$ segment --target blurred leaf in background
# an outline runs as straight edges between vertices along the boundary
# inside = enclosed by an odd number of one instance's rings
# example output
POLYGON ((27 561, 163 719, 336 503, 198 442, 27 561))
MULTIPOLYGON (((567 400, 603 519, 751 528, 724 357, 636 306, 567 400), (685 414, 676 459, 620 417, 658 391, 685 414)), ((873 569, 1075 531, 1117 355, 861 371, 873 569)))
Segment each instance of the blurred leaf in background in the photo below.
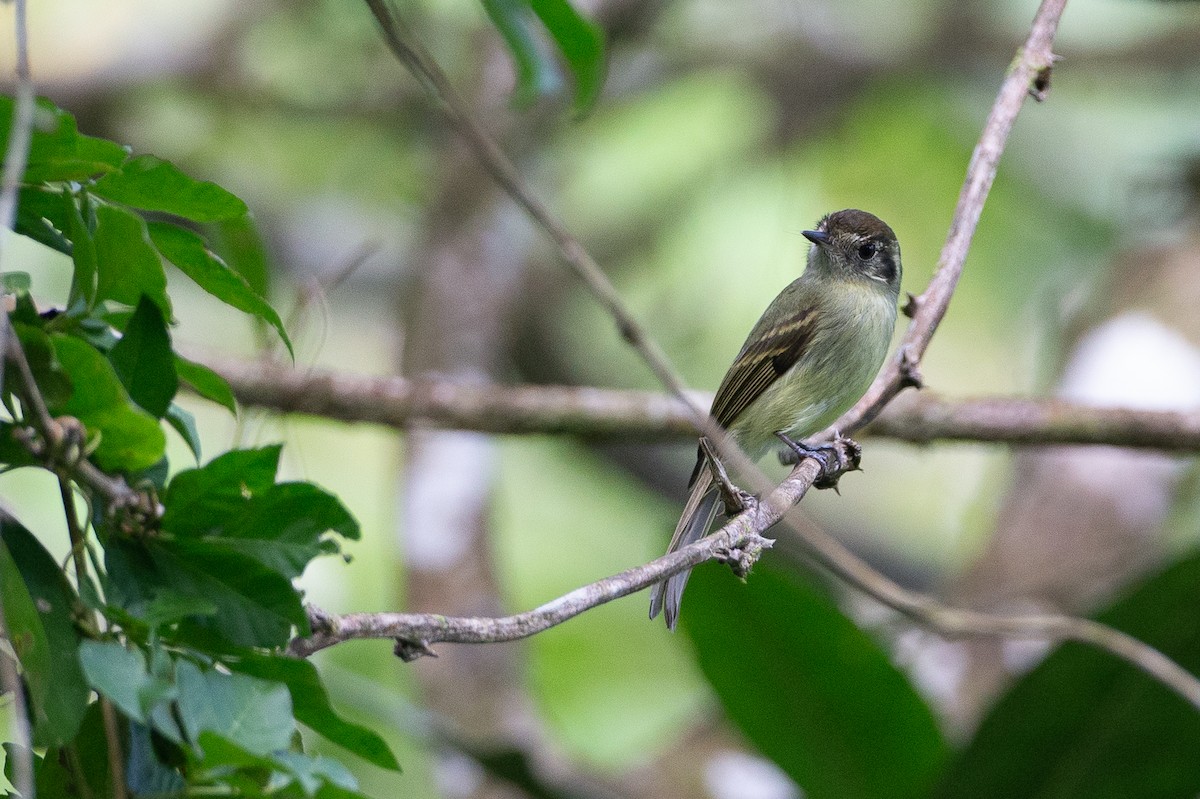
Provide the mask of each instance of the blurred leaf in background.
POLYGON ((699 567, 690 579, 682 618, 704 673, 718 694, 727 713, 759 751, 781 766, 812 799, 877 799, 927 796, 947 757, 947 747, 927 705, 875 641, 844 616, 822 591, 769 557, 756 566, 748 582, 741 584, 714 563, 699 567))

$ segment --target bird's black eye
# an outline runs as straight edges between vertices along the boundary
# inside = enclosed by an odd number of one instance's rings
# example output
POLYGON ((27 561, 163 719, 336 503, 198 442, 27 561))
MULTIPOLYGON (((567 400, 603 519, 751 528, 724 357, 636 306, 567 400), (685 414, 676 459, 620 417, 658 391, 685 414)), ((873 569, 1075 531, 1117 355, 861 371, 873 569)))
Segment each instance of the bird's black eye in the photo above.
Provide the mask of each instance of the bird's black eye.
POLYGON ((860 246, 857 251, 860 258, 865 261, 871 260, 877 253, 878 249, 876 244, 871 241, 860 246))

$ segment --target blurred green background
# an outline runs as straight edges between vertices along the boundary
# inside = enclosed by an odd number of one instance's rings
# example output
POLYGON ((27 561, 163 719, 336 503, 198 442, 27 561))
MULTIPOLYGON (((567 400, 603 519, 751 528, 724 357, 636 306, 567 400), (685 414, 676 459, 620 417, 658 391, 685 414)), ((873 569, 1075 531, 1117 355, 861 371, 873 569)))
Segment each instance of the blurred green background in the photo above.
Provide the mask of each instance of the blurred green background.
MULTIPOLYGON (((569 80, 527 109, 512 104, 513 66, 477 0, 396 4, 549 204, 598 258, 634 311, 693 387, 713 389, 760 310, 800 269, 808 243, 798 234, 828 210, 860 206, 889 221, 902 241, 906 289, 918 294, 931 276, 972 147, 1001 79, 1036 10, 1032 2, 766 0, 579 3, 609 30, 609 77, 597 107, 582 119, 570 112, 569 80)), ((405 373, 437 249, 489 225, 478 251, 514 263, 515 278, 487 370, 493 380, 652 388, 653 378, 529 224, 469 166, 470 156, 383 45, 366 5, 331 0, 234 2, 42 0, 30 12, 37 89, 77 116, 81 129, 173 161, 192 175, 216 181, 248 201, 269 244, 271 296, 290 319, 299 362, 364 374, 405 373), (334 290, 321 289, 365 252, 363 263, 334 290)), ((928 386, 948 395, 1048 394, 1080 332, 1124 307, 1154 309, 1187 289, 1145 292, 1145 262, 1182 257, 1183 287, 1200 285, 1195 194, 1200 155, 1200 4, 1080 0, 1069 4, 1060 33, 1050 102, 1027 107, 1018 121, 951 309, 922 367, 928 386)), ((528 437, 497 441, 489 500, 490 564, 504 609, 522 610, 660 554, 676 519, 693 453, 692 444, 599 446, 581 441, 528 437)), ((645 621, 646 596, 638 594, 589 613, 512 650, 545 745, 574 766, 618 784, 660 785, 661 759, 694 735, 716 736, 715 750, 747 746, 725 723, 686 637, 645 621)), ((921 588, 949 585, 985 549, 1010 485, 1011 453, 999 447, 956 445, 921 448, 869 439, 864 473, 805 500, 803 511, 891 573, 921 588)), ((407 497, 401 486, 407 438, 385 430, 245 411, 238 420, 189 397, 209 457, 230 446, 285 440, 285 468, 338 494, 364 525, 352 562, 325 561, 303 578, 312 601, 334 612, 405 607, 407 497)), ((398 777, 355 762, 365 793, 380 796, 483 796, 477 763, 450 754, 473 730, 445 734, 438 708, 384 641, 344 645, 318 658, 336 701, 352 715, 386 731, 406 771, 398 777)), ((175 340, 198 358, 254 356, 267 340, 238 314, 177 279, 175 340)), ((55 530, 56 486, 48 475, 0 475, 3 498, 32 529, 55 530)), ((43 305, 65 297, 71 265, 28 242, 13 240, 43 305)), ((671 768, 693 774, 644 795, 788 796, 726 792, 698 756, 671 768)), ((1171 486, 1174 510, 1160 534, 1184 546, 1194 538, 1189 495, 1171 486)), ((1200 323, 1169 307, 1158 316, 1191 346, 1200 346, 1200 323)), ((186 448, 175 438, 171 463, 187 465, 186 448)), ((46 543, 65 553, 65 534, 46 543)))

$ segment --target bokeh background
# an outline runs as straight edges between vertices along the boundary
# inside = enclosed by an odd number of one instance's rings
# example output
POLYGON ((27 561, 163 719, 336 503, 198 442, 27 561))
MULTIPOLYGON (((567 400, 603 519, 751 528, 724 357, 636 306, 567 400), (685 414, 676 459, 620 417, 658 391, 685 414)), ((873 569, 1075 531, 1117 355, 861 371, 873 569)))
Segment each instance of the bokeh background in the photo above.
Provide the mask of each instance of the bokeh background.
MULTIPOLYGON (((571 114, 569 78, 526 108, 512 102, 513 64, 477 0, 398 3, 407 20, 539 192, 599 260, 635 312, 693 387, 713 389, 760 310, 799 271, 808 243, 798 234, 828 210, 860 206, 888 220, 902 241, 906 289, 918 294, 932 272, 971 149, 1002 77, 1036 10, 1033 2, 835 0, 595 0, 577 3, 607 30, 610 73, 601 99, 585 118, 571 114)), ((77 116, 81 130, 127 143, 235 191, 252 207, 268 246, 270 290, 297 340, 297 365, 357 373, 653 388, 653 378, 512 202, 497 190, 383 43, 365 4, 341 1, 41 0, 29 12, 37 89, 77 116)), ((1074 0, 1062 21, 1050 102, 1022 111, 953 303, 922 368, 929 387, 948 396, 1061 394, 1089 402, 1151 408, 1200 407, 1200 4, 1074 0)), ((694 446, 388 430, 244 410, 238 419, 190 398, 207 452, 283 440, 286 470, 339 494, 365 528, 351 562, 325 561, 303 578, 313 603, 335 612, 409 608, 451 613, 519 611, 662 553, 681 504, 694 446)), ((338 706, 388 735, 406 771, 397 776, 354 761, 365 793, 380 796, 528 796, 539 781, 579 795, 793 797, 801 793, 727 723, 686 636, 645 620, 645 595, 619 600, 517 646, 439 648, 441 658, 406 666, 381 642, 346 644, 318 658, 338 706), (507 765, 534 769, 523 790, 495 775, 507 765)), ((987 444, 918 447, 866 438, 865 472, 804 501, 804 513, 903 583, 985 609, 1086 609, 1196 539, 1197 476, 1187 460, 1101 449, 1014 452, 987 444)), ((851 596, 844 606, 892 649, 952 738, 966 736, 998 686, 1040 654, 1039 647, 939 642, 851 596)), ((200 360, 280 356, 266 335, 183 280, 174 280, 179 344, 200 360)), ((54 530, 57 489, 47 475, 0 475, 0 492, 32 529, 54 530)), ((15 238, 41 304, 65 298, 71 264, 15 238)), ((176 439, 171 462, 181 469, 190 457, 176 439)))

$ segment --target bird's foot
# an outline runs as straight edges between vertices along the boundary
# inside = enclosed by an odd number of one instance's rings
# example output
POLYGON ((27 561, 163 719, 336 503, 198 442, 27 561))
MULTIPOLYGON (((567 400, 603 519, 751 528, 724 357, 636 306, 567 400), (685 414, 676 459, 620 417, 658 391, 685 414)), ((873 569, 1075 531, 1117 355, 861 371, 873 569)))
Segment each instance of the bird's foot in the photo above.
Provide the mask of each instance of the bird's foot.
POLYGON ((833 441, 812 446, 794 440, 782 433, 775 434, 790 449, 780 454, 781 461, 786 464, 795 464, 806 458, 814 458, 821 466, 821 473, 812 485, 819 489, 832 488, 837 491, 838 480, 846 472, 860 470, 862 447, 855 441, 836 432, 833 441))
POLYGON ((765 549, 769 548, 774 544, 774 539, 769 539, 753 534, 737 544, 731 547, 718 550, 715 554, 716 560, 729 566, 735 575, 740 579, 745 579, 765 549))
POLYGON ((757 497, 733 484, 723 464, 720 460, 711 442, 706 438, 701 437, 700 445, 705 454, 706 459, 715 484, 718 489, 727 517, 732 517, 757 506, 758 501, 757 497))

